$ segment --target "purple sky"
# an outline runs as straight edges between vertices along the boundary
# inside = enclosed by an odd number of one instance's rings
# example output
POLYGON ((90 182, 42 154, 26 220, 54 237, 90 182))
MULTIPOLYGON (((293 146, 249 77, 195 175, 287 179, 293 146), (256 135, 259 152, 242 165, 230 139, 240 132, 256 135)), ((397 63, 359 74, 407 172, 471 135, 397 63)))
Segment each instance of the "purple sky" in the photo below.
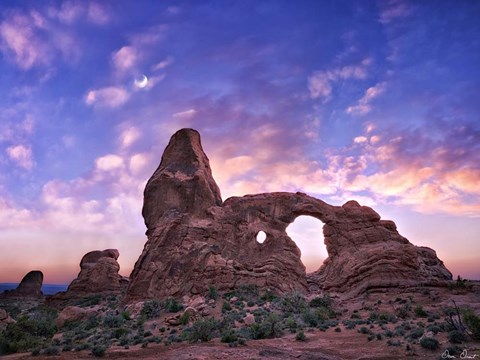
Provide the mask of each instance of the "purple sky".
MULTIPOLYGON (((5 1, 0 2, 0 282, 19 281, 31 269, 43 270, 46 283, 68 282, 78 274, 80 258, 89 250, 119 248, 121 273, 128 276, 146 241, 141 209, 143 187, 157 166, 170 136, 181 127, 192 127, 201 132, 203 144, 224 199, 230 196, 269 191, 302 191, 338 206, 353 198, 397 223, 399 232, 415 244, 434 248, 455 276, 480 279, 480 24, 480 1, 136 1, 5 1)), ((288 230, 301 249, 308 271, 317 269, 326 255, 320 221, 301 217, 288 230)))

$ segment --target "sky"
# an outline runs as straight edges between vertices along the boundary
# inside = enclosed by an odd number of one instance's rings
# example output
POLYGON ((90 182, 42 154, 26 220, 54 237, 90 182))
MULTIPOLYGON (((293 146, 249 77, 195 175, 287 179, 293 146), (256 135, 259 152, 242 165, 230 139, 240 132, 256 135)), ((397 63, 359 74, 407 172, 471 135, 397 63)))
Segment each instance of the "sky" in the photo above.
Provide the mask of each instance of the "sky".
MULTIPOLYGON (((400 233, 416 245, 432 247, 456 277, 480 279, 480 2, 467 0, 423 1, 306 1, 223 0, 215 1, 0 1, 0 282, 18 282, 30 269, 43 270, 46 283, 68 283, 78 274, 80 258, 88 251, 118 248, 121 275, 129 275, 147 240, 141 210, 145 183, 157 167, 170 136, 181 127, 197 128, 224 200, 231 196, 274 191, 301 191, 337 206, 353 199, 376 210, 385 219, 395 220, 400 233)), ((300 247, 307 272, 318 269, 326 255, 320 220, 301 216, 286 230, 300 247)))

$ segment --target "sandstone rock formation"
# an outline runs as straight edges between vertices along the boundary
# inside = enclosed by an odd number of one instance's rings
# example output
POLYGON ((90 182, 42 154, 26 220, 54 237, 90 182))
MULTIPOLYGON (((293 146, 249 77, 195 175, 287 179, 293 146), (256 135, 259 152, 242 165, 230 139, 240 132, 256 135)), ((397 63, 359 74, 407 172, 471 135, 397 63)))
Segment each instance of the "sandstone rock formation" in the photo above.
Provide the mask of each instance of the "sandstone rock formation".
POLYGON ((3 295, 4 297, 17 298, 41 298, 43 294, 42 293, 41 289, 43 282, 43 273, 37 270, 33 270, 26 274, 19 285, 15 290, 5 291, 3 295))
POLYGON ((200 135, 193 129, 182 129, 173 135, 164 153, 160 164, 145 188, 143 214, 147 228, 148 240, 140 257, 135 265, 127 293, 127 299, 174 296, 203 293, 212 285, 218 290, 227 290, 243 284, 253 284, 282 292, 296 290, 325 290, 353 294, 377 287, 424 285, 439 285, 452 277, 432 249, 414 246, 398 233, 394 222, 382 220, 374 210, 351 201, 341 206, 333 206, 302 193, 271 193, 229 198, 222 203, 219 190, 212 176, 208 159, 201 147, 200 135), (324 237, 329 256, 319 270, 307 276, 300 258, 300 251, 286 232, 286 227, 302 214, 312 216, 324 222, 324 237), (256 236, 261 230, 268 235, 263 243, 256 242, 256 236))
POLYGON ((75 296, 107 292, 120 292, 124 279, 118 274, 120 267, 117 261, 119 254, 118 250, 114 249, 108 249, 101 251, 93 251, 84 255, 80 263, 81 270, 76 279, 72 281, 67 290, 66 296, 75 296))
POLYGON ((8 325, 8 324, 17 322, 13 319, 12 319, 4 309, 0 308, 0 331, 1 331, 5 330, 8 325))

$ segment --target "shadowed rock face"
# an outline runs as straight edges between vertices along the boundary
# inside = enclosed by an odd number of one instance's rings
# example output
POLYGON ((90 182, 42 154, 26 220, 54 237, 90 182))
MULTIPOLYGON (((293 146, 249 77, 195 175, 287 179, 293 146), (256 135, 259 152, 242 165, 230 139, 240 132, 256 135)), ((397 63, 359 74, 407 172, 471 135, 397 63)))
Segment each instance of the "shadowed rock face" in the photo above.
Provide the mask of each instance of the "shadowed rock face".
POLYGON ((37 270, 33 270, 26 274, 19 285, 15 290, 7 291, 3 295, 7 297, 24 298, 39 298, 43 296, 41 289, 43 282, 43 273, 37 270))
POLYGON ((74 296, 106 292, 115 292, 121 290, 122 277, 118 273, 120 268, 117 260, 119 256, 118 250, 114 249, 108 249, 101 251, 93 251, 84 255, 80 263, 81 270, 76 279, 69 285, 66 296, 74 296))
POLYGON ((296 290, 325 290, 350 294, 357 294, 370 288, 418 285, 440 285, 452 277, 432 249, 414 246, 397 232, 395 222, 384 220, 372 209, 351 200, 342 206, 333 206, 302 193, 271 193, 233 197, 221 202, 220 193, 211 173, 208 159, 202 150, 199 133, 191 129, 182 129, 173 135, 163 155, 161 164, 147 184, 144 194, 143 214, 147 228, 148 241, 133 270, 127 294, 127 299, 174 296, 202 293, 211 285, 220 290, 227 290, 242 284, 254 284, 282 292, 296 290), (286 227, 300 215, 310 215, 324 222, 324 239, 329 256, 316 272, 306 275, 305 268, 300 259, 300 250, 286 233, 286 227), (255 240, 259 230, 268 234, 262 245, 255 240))

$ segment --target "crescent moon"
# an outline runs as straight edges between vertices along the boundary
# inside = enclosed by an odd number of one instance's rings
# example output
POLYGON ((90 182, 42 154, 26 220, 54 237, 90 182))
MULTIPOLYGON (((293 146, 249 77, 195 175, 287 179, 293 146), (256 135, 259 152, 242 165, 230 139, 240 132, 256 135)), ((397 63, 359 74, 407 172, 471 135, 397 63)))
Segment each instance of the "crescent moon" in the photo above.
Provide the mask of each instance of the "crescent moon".
POLYGON ((144 88, 146 87, 148 83, 148 79, 146 75, 141 75, 140 77, 135 79, 134 82, 136 87, 137 86, 139 88, 144 88))

